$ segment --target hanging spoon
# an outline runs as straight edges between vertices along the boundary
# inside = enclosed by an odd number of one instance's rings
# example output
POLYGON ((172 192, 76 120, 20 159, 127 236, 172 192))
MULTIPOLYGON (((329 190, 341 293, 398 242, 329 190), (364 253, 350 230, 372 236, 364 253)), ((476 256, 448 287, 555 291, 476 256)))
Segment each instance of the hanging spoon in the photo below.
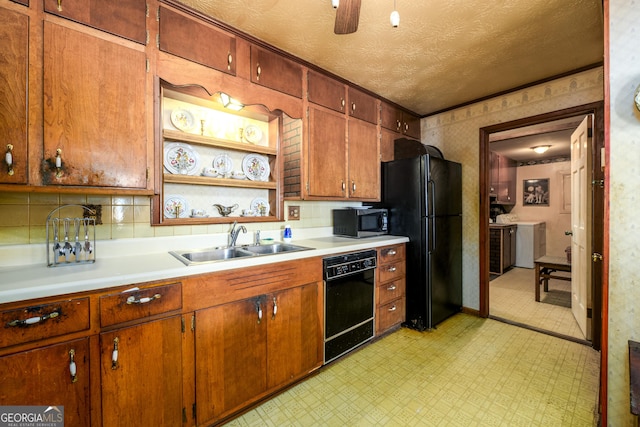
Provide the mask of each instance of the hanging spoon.
POLYGON ((52 221, 53 228, 53 232, 54 236, 53 237, 54 241, 53 248, 54 258, 54 262, 57 263, 59 257, 60 257, 62 250, 62 248, 59 242, 59 219, 57 218, 53 218, 52 221))
POLYGON ((92 253, 92 245, 89 239, 88 230, 89 223, 90 219, 88 218, 84 218, 83 222, 84 230, 84 237, 85 241, 84 246, 85 255, 85 259, 88 259, 90 254, 92 253))
POLYGON ((82 252, 82 245, 79 241, 80 228, 81 218, 75 218, 74 221, 74 226, 75 242, 74 253, 76 262, 79 261, 79 257, 81 252, 82 252))
POLYGON ((69 262, 69 257, 72 253, 73 251, 73 247, 69 241, 69 236, 68 238, 69 232, 70 218, 65 218, 64 221, 64 233, 65 231, 64 239, 65 241, 63 249, 65 258, 65 261, 69 262))

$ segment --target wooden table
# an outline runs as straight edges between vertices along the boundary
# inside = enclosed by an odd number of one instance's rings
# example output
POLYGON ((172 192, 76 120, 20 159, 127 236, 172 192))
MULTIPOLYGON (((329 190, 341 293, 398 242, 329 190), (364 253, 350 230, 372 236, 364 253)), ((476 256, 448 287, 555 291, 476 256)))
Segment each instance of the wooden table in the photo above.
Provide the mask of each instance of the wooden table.
POLYGON ((571 264, 567 261, 566 257, 543 256, 535 260, 535 301, 540 301, 540 283, 544 284, 544 291, 548 293, 548 283, 549 279, 554 279, 571 281, 571 277, 562 276, 552 274, 559 271, 571 272, 571 264))

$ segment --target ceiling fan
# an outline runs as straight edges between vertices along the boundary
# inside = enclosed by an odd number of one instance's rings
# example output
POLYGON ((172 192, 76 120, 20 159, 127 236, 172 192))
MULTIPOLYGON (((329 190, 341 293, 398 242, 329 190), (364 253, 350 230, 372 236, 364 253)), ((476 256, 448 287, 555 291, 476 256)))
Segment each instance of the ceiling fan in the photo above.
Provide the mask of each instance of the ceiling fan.
POLYGON ((358 27, 360 10, 361 4, 361 0, 340 0, 338 1, 332 0, 332 4, 336 10, 336 16, 334 30, 334 34, 348 34, 356 32, 358 27))

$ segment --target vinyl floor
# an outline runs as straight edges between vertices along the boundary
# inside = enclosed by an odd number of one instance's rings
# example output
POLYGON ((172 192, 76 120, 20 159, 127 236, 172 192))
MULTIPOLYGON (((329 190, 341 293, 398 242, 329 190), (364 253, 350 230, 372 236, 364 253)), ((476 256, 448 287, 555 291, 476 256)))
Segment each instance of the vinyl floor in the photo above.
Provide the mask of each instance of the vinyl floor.
POLYGON ((599 353, 588 346, 490 319, 483 319, 467 314, 459 314, 441 323, 435 330, 419 332, 403 328, 355 351, 320 370, 317 374, 228 423, 229 426, 524 426, 595 426, 599 375, 599 353))

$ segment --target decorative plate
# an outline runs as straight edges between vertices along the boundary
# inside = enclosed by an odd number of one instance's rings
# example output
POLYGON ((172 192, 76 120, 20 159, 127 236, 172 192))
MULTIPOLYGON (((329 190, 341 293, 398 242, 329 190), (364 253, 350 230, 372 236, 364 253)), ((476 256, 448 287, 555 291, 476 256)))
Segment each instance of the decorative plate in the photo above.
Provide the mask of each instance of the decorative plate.
POLYGON ((226 154, 222 154, 214 158, 213 163, 212 161, 212 166, 217 169, 220 174, 225 175, 229 173, 233 170, 233 162, 231 158, 226 154))
POLYGON ((259 181, 268 181, 270 173, 270 168, 268 160, 264 156, 257 154, 252 153, 245 156, 243 160, 242 169, 245 174, 250 180, 259 181))
POLYGON ((187 218, 190 214, 189 207, 187 201, 183 197, 174 195, 170 195, 165 197, 164 214, 166 218, 187 218))
POLYGON ((195 125, 195 119, 192 113, 187 110, 181 109, 174 109, 171 113, 170 119, 172 124, 178 129, 182 131, 189 131, 193 129, 195 125))
POLYGON ((254 125, 249 125, 244 128, 243 135, 245 140, 250 143, 255 144, 259 143, 262 139, 263 135, 262 130, 258 127, 254 125))
POLYGON ((165 145, 164 156, 164 165, 172 174, 197 175, 199 170, 199 155, 190 145, 181 143, 170 143, 165 145))
POLYGON ((270 211, 270 206, 268 201, 262 198, 256 198, 251 201, 250 208, 252 210, 258 215, 261 215, 262 209, 264 208, 265 215, 268 215, 270 211))

